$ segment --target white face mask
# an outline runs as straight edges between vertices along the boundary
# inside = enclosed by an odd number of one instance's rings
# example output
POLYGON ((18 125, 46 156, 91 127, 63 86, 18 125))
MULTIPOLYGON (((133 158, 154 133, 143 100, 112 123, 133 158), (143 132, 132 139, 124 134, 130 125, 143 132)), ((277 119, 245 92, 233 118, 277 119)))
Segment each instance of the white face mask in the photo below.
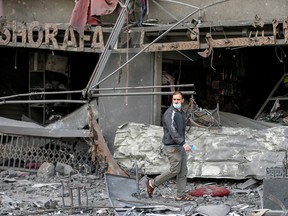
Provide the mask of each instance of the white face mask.
POLYGON ((176 103, 178 104, 173 103, 173 107, 177 109, 180 109, 181 107, 181 103, 176 103))

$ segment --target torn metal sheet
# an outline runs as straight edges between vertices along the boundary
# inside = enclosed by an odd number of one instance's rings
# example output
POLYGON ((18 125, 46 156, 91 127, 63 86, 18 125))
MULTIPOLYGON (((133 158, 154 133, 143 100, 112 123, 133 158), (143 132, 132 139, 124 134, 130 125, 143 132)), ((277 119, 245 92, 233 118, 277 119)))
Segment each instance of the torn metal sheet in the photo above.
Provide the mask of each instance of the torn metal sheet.
POLYGON ((31 122, 26 122, 8 119, 6 118, 0 117, 0 133, 5 134, 27 135, 41 137, 39 136, 45 137, 58 138, 71 137, 69 138, 76 137, 89 137, 89 130, 79 129, 71 129, 51 128, 47 128, 43 127, 31 122))
POLYGON ((93 99, 87 104, 82 105, 82 106, 68 115, 61 119, 56 122, 50 124, 45 127, 48 128, 55 129, 59 128, 76 129, 81 129, 88 125, 89 121, 88 106, 91 106, 92 108, 93 113, 96 119, 97 117, 98 119, 98 108, 96 99, 93 99))
POLYGON ((42 128, 44 127, 33 122, 28 122, 16 120, 6 118, 2 117, 0 117, 0 126, 15 126, 20 127, 37 128, 42 128))
MULTIPOLYGON (((267 168, 278 166, 283 166, 283 161, 286 156, 285 150, 288 146, 287 141, 288 130, 287 127, 281 126, 272 127, 267 125, 263 125, 261 121, 261 127, 266 129, 258 129, 235 127, 223 127, 216 129, 209 129, 192 127, 187 134, 186 142, 195 145, 196 151, 192 153, 188 153, 188 178, 200 177, 205 178, 221 178, 244 179, 250 177, 254 177, 258 179, 263 179, 267 174, 267 168)), ((114 147, 114 158, 123 169, 130 170, 133 166, 133 161, 137 159, 139 168, 144 174, 152 175, 160 174, 163 169, 168 169, 168 161, 162 150, 163 147, 162 142, 163 129, 159 126, 134 123, 128 123, 119 127, 116 133, 114 147)), ((254 124, 258 121, 251 120, 254 124)))
POLYGON ((179 216, 183 208, 173 206, 163 205, 158 202, 155 206, 152 201, 147 203, 147 201, 141 200, 141 197, 138 197, 138 188, 136 179, 131 178, 122 176, 107 174, 105 176, 107 190, 109 195, 109 200, 111 205, 115 207, 115 215, 121 216, 124 215, 130 215, 132 212, 146 215, 145 213, 149 213, 153 214, 153 212, 157 213, 161 212, 161 214, 156 215, 168 215, 176 212, 179 216))
POLYGON ((108 147, 102 134, 100 126, 97 123, 96 118, 94 115, 92 106, 88 106, 89 118, 89 122, 90 134, 92 141, 93 139, 92 148, 92 160, 96 159, 96 149, 98 154, 99 158, 100 156, 100 160, 102 159, 107 160, 107 173, 111 174, 115 174, 124 176, 128 176, 127 175, 119 166, 114 159, 108 147), (97 136, 98 138, 98 143, 97 150, 95 140, 97 136), (96 132, 98 134, 93 134, 96 132))
POLYGON ((111 174, 106 174, 105 177, 106 182, 107 190, 109 194, 109 199, 112 205, 112 206, 119 207, 127 207, 127 206, 131 207, 135 205, 141 205, 136 201, 140 201, 139 200, 135 195, 137 194, 137 184, 136 180, 128 177, 115 175, 111 174), (131 202, 125 202, 125 200, 128 200, 135 201, 137 202, 131 204, 131 202))
POLYGON ((260 121, 256 121, 250 118, 244 116, 240 116, 236 114, 227 112, 224 112, 220 111, 219 114, 220 112, 221 125, 225 127, 240 128, 247 128, 259 130, 265 129, 273 127, 278 127, 279 125, 279 124, 271 122, 260 121))
POLYGON ((34 136, 48 137, 55 138, 59 138, 70 137, 68 138, 77 137, 89 137, 89 130, 85 130, 67 129, 55 129, 37 128, 33 128, 10 126, 1 126, 0 124, 0 133, 9 134, 25 135, 34 136))

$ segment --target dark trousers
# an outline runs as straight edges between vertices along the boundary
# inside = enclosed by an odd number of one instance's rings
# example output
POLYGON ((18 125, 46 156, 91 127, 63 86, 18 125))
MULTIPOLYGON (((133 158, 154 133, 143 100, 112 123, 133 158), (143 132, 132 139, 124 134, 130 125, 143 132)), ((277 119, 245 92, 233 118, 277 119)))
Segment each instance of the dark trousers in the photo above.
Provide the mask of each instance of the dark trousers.
POLYGON ((188 173, 187 164, 187 157, 186 152, 182 146, 164 146, 163 150, 166 155, 168 159, 170 164, 170 168, 159 175, 152 181, 152 185, 153 187, 157 187, 163 183, 173 178, 174 177, 176 177, 177 195, 177 197, 180 197, 184 195, 187 181, 187 171, 188 173))

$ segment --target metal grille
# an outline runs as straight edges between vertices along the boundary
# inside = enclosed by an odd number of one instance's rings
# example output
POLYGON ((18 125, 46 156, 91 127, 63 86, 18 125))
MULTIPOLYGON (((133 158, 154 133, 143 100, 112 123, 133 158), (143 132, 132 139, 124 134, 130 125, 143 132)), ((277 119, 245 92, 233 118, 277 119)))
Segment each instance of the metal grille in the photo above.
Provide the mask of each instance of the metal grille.
POLYGON ((87 164, 93 171, 93 168, 97 168, 97 161, 92 161, 90 147, 87 143, 88 142, 87 138, 46 138, 34 136, 23 136, 7 134, 0 134, 0 169, 14 168, 28 170, 32 171, 34 170, 36 171, 43 162, 51 162, 49 163, 59 162, 64 163, 69 165, 75 169, 80 169, 84 166, 87 167, 87 164))

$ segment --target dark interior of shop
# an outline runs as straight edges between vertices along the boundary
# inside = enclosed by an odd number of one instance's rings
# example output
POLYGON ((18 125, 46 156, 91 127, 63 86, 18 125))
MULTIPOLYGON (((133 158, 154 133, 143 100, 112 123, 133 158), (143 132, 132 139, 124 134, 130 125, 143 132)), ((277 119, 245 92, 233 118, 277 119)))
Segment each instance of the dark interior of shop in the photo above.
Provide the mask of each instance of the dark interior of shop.
MULTIPOLYGON (((2 48, 0 54, 1 58, 0 65, 1 69, 0 90, 0 97, 42 91, 80 91, 85 88, 95 67, 98 58, 98 54, 92 54, 71 52, 63 53, 64 52, 49 51, 45 52, 45 56, 50 55, 63 57, 67 59, 67 66, 63 72, 63 73, 41 69, 44 67, 38 65, 38 70, 31 70, 31 64, 34 68, 33 62, 29 61, 29 54, 42 51, 38 49, 37 50, 18 48, 2 48), (45 81, 42 74, 45 70, 45 81)), ((30 118, 39 123, 45 124, 50 123, 47 119, 51 119, 51 121, 56 121, 52 117, 58 118, 69 113, 83 104, 76 103, 64 104, 54 103, 42 105, 35 105, 35 109, 31 109, 32 105, 27 103, 15 103, 10 104, 0 104, 0 116, 13 119, 20 120, 25 116, 30 118)), ((79 100, 83 99, 81 93, 74 93, 72 94, 46 95, 45 99, 72 99, 79 100)), ((30 96, 19 96, 9 100, 15 100, 27 100, 30 96)), ((43 96, 35 95, 30 98, 34 100, 43 99, 43 96)))
MULTIPOLYGON (((254 118, 258 111, 262 106, 273 89, 278 82, 287 71, 287 59, 286 55, 287 51, 287 47, 269 47, 249 47, 233 49, 220 49, 214 50, 213 54, 207 58, 198 57, 196 60, 193 54, 192 61, 184 57, 180 60, 167 59, 163 59, 163 71, 164 83, 168 85, 167 72, 175 84, 183 84, 194 83, 194 88, 183 87, 177 90, 195 90, 196 94, 194 97, 199 106, 206 109, 215 109, 218 103, 220 111, 224 111, 239 114, 247 117, 254 118)), ((165 109, 170 102, 168 96, 163 96, 163 105, 165 109)), ((288 92, 283 87, 281 92, 274 92, 279 96, 283 96, 288 92)), ((185 96, 185 100, 189 101, 190 96, 185 96)), ((189 56, 189 52, 185 52, 185 56, 189 56)))
MULTIPOLYGON (((281 78, 287 72, 287 60, 286 53, 288 53, 287 47, 273 46, 269 47, 250 47, 230 49, 215 49, 212 55, 206 58, 200 56, 192 61, 183 57, 183 59, 163 58, 163 69, 162 82, 164 85, 172 82, 175 84, 189 84, 193 83, 195 87, 187 87, 178 90, 196 90, 194 97, 199 106, 208 109, 214 109, 218 103, 220 110, 235 113, 252 118, 253 119, 269 95, 281 78)), ((33 49, 15 48, 2 48, 0 54, 1 59, 0 64, 1 67, 0 92, 1 97, 29 92, 29 52, 33 52, 33 49)), ((60 85, 63 80, 67 86, 66 90, 81 90, 85 88, 95 67, 99 54, 69 52, 65 53, 48 51, 54 55, 63 55, 68 56, 69 66, 68 71, 70 78, 52 75, 51 80, 58 78, 59 83, 53 82, 60 85)), ((22 103, 18 104, 1 104, 0 109, 0 116, 15 119, 21 119, 24 115, 28 116, 29 104, 22 103)), ((162 106, 164 110, 171 102, 171 96, 162 96, 162 106)), ((286 86, 283 79, 282 89, 274 93, 278 96, 285 96, 287 92, 286 86)), ((80 104, 73 104, 68 106, 66 111, 70 112, 80 106, 80 104)), ((81 100, 81 93, 69 95, 69 98, 81 100)), ((51 115, 55 110, 50 111, 45 108, 45 112, 51 115)), ((185 98, 189 102, 190 96, 186 95, 185 98)), ((27 99, 28 95, 26 98, 20 97, 14 99, 27 99)), ((194 58, 198 53, 194 51, 194 58)), ((283 107, 286 101, 282 101, 283 107)), ((165 91, 170 91, 170 89, 166 89, 165 91)), ((188 57, 190 53, 186 53, 188 57)))

